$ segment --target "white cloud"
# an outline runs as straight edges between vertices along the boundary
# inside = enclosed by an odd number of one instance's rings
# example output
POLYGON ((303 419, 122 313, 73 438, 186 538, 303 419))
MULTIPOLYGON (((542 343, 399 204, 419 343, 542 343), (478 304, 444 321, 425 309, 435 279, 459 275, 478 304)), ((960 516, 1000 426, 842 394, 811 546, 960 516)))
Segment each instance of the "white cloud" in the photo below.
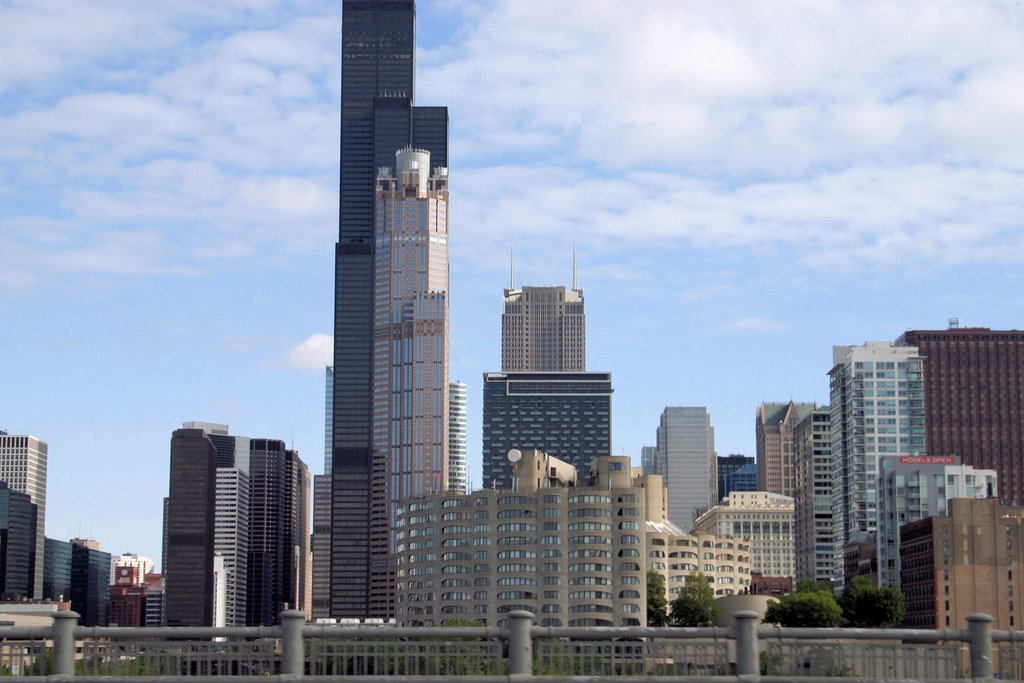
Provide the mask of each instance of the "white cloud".
POLYGON ((319 333, 315 333, 296 346, 286 352, 283 359, 284 365, 289 368, 306 370, 310 369, 321 370, 325 367, 331 365, 333 361, 333 337, 319 333))

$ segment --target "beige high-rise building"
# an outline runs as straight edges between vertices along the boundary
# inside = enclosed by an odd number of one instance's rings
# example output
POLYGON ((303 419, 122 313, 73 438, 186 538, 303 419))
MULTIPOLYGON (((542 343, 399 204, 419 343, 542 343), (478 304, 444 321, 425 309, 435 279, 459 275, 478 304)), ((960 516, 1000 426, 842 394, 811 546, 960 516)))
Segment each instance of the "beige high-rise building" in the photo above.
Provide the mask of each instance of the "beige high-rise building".
POLYGON ((752 570, 764 576, 779 577, 794 577, 795 571, 793 526, 794 518, 794 498, 773 493, 760 491, 749 492, 733 491, 726 497, 721 505, 715 505, 694 522, 694 533, 703 532, 717 535, 722 538, 749 540, 752 570))
POLYGON ((502 317, 502 372, 584 372, 586 368, 586 332, 583 289, 576 286, 574 265, 573 287, 556 286, 509 288, 504 290, 504 311, 502 317))
POLYGON ((382 168, 377 178, 375 222, 373 404, 372 440, 373 452, 370 541, 370 614, 394 614, 394 507, 399 500, 446 489, 449 476, 449 326, 448 177, 446 168, 430 168, 430 152, 405 147, 397 152, 395 172, 382 168))
POLYGON ((33 593, 31 597, 43 598, 43 578, 45 535, 45 522, 48 444, 33 436, 27 435, 10 435, 0 430, 0 481, 5 481, 11 489, 29 495, 31 501, 37 508, 35 551, 33 561, 33 593))
POLYGON ((817 407, 812 403, 796 403, 791 401, 787 403, 763 403, 758 407, 755 424, 757 489, 793 497, 795 492, 795 474, 793 432, 796 426, 817 407))

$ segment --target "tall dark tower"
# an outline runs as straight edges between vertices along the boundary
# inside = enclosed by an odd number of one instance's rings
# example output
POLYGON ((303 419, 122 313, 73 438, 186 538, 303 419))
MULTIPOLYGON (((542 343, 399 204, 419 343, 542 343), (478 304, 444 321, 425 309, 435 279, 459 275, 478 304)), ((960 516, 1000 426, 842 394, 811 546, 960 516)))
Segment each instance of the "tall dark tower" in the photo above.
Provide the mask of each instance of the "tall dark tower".
POLYGON ((413 0, 345 0, 343 6, 340 225, 336 254, 332 456, 331 460, 330 615, 337 617, 391 617, 394 613, 393 597, 394 567, 389 548, 390 521, 387 462, 375 462, 372 456, 374 313, 374 239, 375 183, 377 168, 393 165, 397 149, 410 145, 429 152, 432 166, 447 166, 447 109, 443 107, 414 107, 415 4, 413 0))

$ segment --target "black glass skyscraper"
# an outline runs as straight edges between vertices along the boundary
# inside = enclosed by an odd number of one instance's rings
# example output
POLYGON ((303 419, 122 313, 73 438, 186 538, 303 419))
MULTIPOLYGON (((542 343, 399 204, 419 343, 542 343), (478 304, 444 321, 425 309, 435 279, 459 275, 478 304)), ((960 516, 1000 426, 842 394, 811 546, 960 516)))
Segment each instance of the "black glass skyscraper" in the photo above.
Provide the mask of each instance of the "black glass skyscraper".
POLYGON ((393 615, 393 561, 390 555, 386 462, 373 462, 371 445, 373 409, 374 241, 375 180, 378 167, 393 166, 396 150, 409 145, 430 151, 432 166, 447 166, 447 109, 443 107, 415 107, 414 102, 415 2, 411 0, 344 0, 343 17, 340 213, 339 240, 336 246, 333 422, 331 470, 330 615, 337 617, 389 617, 393 615))

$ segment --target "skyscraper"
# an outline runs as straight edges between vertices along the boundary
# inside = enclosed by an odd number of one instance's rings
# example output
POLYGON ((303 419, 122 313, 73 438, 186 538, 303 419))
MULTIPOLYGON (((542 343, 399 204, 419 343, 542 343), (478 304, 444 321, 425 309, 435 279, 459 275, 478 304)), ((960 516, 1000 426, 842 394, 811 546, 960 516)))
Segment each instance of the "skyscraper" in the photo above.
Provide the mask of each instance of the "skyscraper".
POLYGON ((434 167, 447 167, 447 108, 414 106, 415 8, 414 0, 344 0, 343 10, 341 150, 339 238, 336 248, 333 409, 331 474, 330 615, 340 617, 389 617, 394 610, 388 597, 393 585, 388 539, 390 534, 387 506, 388 461, 373 456, 375 281, 375 181, 377 168, 392 166, 397 151, 410 145, 428 152, 434 167))
POLYGON ((881 456, 919 455, 924 453, 924 394, 921 357, 915 347, 895 347, 886 342, 868 342, 861 346, 833 346, 833 367, 830 372, 830 391, 833 475, 833 519, 836 548, 834 579, 840 585, 845 583, 843 545, 877 530, 878 494, 881 456))
POLYGON ((215 535, 216 467, 217 449, 203 429, 178 429, 172 433, 170 452, 170 481, 164 521, 166 541, 162 566, 165 578, 166 604, 166 622, 168 626, 211 626, 213 617, 213 566, 215 535))
POLYGON ((794 538, 796 562, 796 581, 809 580, 831 584, 835 563, 835 548, 832 501, 833 467, 831 452, 831 409, 826 406, 816 408, 796 425, 793 431, 793 455, 795 475, 795 505, 794 538))
POLYGON ((791 401, 787 403, 763 403, 758 407, 755 423, 757 483, 757 490, 777 493, 787 496, 794 496, 793 430, 798 423, 814 410, 814 403, 796 403, 791 401))
POLYGON ((246 626, 272 625, 277 622, 280 612, 285 609, 306 609, 306 577, 308 570, 309 543, 308 530, 308 470, 295 451, 287 449, 283 441, 275 439, 251 438, 248 559, 246 601, 246 626))
POLYGON ((611 416, 612 383, 610 373, 590 372, 556 373, 485 373, 483 392, 483 488, 511 488, 513 480, 512 466, 507 457, 509 450, 523 448, 542 450, 568 463, 588 477, 590 462, 596 457, 610 454, 612 445, 611 416))
POLYGON ((246 601, 250 520, 250 487, 248 472, 236 467, 218 467, 216 473, 215 540, 215 553, 222 557, 224 569, 224 589, 225 597, 224 626, 246 626, 246 601))
POLYGON ((662 413, 657 433, 657 457, 658 471, 663 477, 669 492, 669 518, 684 530, 691 530, 695 519, 717 501, 717 460, 714 443, 714 432, 707 409, 703 407, 666 407, 662 413))
POLYGON ((448 464, 448 490, 459 493, 467 493, 468 483, 467 438, 467 386, 462 381, 449 382, 449 413, 448 464))
POLYGON ((313 530, 311 540, 312 561, 311 582, 311 610, 313 619, 328 618, 331 612, 331 564, 330 559, 331 537, 331 481, 332 459, 334 371, 332 365, 325 368, 325 431, 324 474, 312 476, 313 486, 313 530))
POLYGON ((571 289, 561 286, 537 287, 525 286, 518 290, 511 287, 504 291, 504 310, 502 318, 502 372, 583 372, 586 368, 586 332, 583 289, 577 287, 574 281, 571 289))
MULTIPOLYGON (((15 490, 6 482, 0 481, 0 596, 5 600, 30 598, 33 590, 34 572, 33 562, 36 556, 36 527, 37 509, 27 494, 15 490)), ((39 577, 43 579, 43 572, 39 571, 39 577)))
POLYGON ((1024 506, 1024 331, 980 328, 961 328, 954 318, 949 329, 928 331, 918 330, 907 331, 897 339, 896 345, 916 347, 924 360, 925 443, 928 455, 961 457, 963 464, 997 471, 999 481, 999 496, 1004 505, 1024 506))
POLYGON ((10 435, 0 430, 0 481, 6 481, 12 490, 27 494, 36 508, 36 520, 35 545, 32 551, 32 587, 30 597, 38 598, 42 596, 44 554, 48 448, 47 443, 31 435, 10 435))

